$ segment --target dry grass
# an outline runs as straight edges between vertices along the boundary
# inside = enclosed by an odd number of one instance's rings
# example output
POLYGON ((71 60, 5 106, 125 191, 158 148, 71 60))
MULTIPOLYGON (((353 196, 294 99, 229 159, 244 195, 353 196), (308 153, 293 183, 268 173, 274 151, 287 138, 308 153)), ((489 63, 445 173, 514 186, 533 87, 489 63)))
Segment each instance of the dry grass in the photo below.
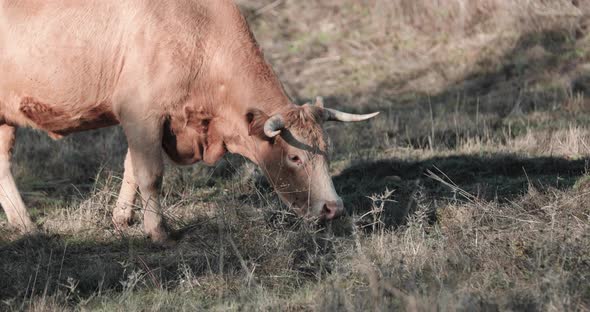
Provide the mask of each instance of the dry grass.
POLYGON ((467 1, 463 0, 442 1, 436 0, 389 0, 271 1, 242 1, 244 6, 253 12, 251 20, 256 27, 256 34, 281 77, 286 78, 288 90, 297 98, 308 98, 320 93, 362 97, 371 94, 380 93, 384 96, 398 95, 402 92, 416 92, 436 94, 461 81, 469 74, 479 70, 488 70, 501 63, 506 52, 514 48, 523 34, 558 28, 574 31, 587 16, 590 8, 583 0, 575 6, 571 0, 542 1, 492 0, 467 1))
POLYGON ((0 218, 0 310, 57 311, 188 311, 201 310, 360 311, 364 310, 451 311, 586 311, 590 310, 590 136, 588 104, 590 89, 590 46, 588 1, 428 0, 299 1, 240 0, 263 47, 293 97, 300 102, 319 94, 326 96, 328 105, 360 111, 380 109, 383 116, 370 123, 354 125, 326 125, 334 144, 332 169, 336 188, 344 198, 350 215, 333 223, 316 225, 304 222, 282 207, 258 171, 240 157, 228 156, 214 169, 199 165, 189 168, 168 167, 163 190, 165 214, 184 235, 178 247, 163 249, 152 246, 143 236, 140 223, 125 232, 115 230, 109 219, 116 198, 126 144, 120 130, 110 129, 74 135, 61 142, 51 142, 45 135, 26 130, 19 132, 14 169, 17 181, 45 233, 34 237, 20 237, 0 218))

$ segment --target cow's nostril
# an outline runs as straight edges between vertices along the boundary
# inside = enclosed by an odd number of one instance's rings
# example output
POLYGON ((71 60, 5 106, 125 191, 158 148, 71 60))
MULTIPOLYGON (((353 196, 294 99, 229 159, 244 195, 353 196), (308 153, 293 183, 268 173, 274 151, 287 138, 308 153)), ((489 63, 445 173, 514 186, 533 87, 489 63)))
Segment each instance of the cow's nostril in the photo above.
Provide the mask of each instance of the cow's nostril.
POLYGON ((335 218, 339 213, 339 206, 337 203, 333 202, 328 202, 323 205, 322 212, 321 214, 323 218, 327 220, 331 220, 335 218))

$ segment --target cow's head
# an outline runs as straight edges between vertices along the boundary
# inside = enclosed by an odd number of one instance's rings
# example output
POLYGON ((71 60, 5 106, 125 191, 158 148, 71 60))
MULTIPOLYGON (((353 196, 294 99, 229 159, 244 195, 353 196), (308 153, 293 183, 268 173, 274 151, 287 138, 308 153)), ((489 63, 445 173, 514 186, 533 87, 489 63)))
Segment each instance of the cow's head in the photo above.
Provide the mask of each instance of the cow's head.
POLYGON ((379 114, 357 115, 349 114, 323 107, 323 101, 319 97, 315 105, 306 104, 302 106, 294 106, 273 116, 269 116, 258 110, 253 110, 248 114, 249 124, 249 136, 257 136, 259 143, 257 147, 257 161, 267 177, 283 201, 294 208, 297 213, 328 220, 333 219, 343 213, 344 209, 343 202, 336 192, 329 171, 328 138, 321 125, 327 121, 353 122, 367 120, 379 114))

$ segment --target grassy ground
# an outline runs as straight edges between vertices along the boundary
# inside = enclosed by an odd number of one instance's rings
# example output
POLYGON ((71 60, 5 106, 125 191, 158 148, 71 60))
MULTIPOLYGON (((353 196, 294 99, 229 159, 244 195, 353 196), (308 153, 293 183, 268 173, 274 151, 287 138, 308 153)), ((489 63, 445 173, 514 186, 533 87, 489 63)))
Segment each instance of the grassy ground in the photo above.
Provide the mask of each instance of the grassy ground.
POLYGON ((0 215, 0 310, 87 310, 120 311, 233 310, 330 311, 387 310, 538 311, 590 310, 590 101, 590 40, 587 3, 580 1, 403 1, 285 1, 239 0, 271 62, 293 97, 300 103, 321 93, 330 106, 361 112, 379 109, 384 113, 376 121, 359 125, 327 124, 334 146, 332 169, 336 188, 345 201, 349 215, 330 224, 315 225, 304 222, 283 208, 256 168, 239 157, 229 155, 214 169, 199 165, 189 168, 168 167, 164 185, 165 214, 185 236, 177 247, 160 250, 143 238, 140 224, 123 233, 115 230, 109 219, 119 185, 126 142, 117 128, 74 135, 55 143, 42 134, 23 129, 18 133, 14 172, 29 207, 45 231, 37 237, 20 237, 7 226, 4 216, 0 215))

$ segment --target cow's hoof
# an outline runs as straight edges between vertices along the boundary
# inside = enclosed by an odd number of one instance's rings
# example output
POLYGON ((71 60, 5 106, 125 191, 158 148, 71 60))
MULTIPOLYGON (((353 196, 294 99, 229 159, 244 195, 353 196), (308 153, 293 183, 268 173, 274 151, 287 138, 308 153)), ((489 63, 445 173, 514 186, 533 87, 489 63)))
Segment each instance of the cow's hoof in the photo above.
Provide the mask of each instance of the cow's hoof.
POLYGON ((133 224, 133 215, 115 214, 112 219, 113 224, 114 224, 117 229, 125 229, 129 227, 129 226, 133 224))
POLYGON ((148 238, 155 244, 162 247, 166 248, 170 248, 175 246, 178 244, 178 240, 176 236, 177 235, 170 234, 166 231, 164 230, 160 230, 158 231, 151 231, 153 232, 147 234, 148 238))
POLYGON ((113 223, 116 229, 127 229, 131 224, 131 220, 125 219, 121 219, 113 217, 112 220, 113 223))
POLYGON ((31 226, 33 227, 21 228, 18 229, 19 233, 20 233, 25 236, 35 236, 41 233, 41 232, 40 228, 36 226, 31 226))
POLYGON ((40 233, 40 229, 37 224, 31 221, 32 222, 26 222, 25 224, 15 225, 14 228, 20 233, 24 235, 35 235, 40 233))

